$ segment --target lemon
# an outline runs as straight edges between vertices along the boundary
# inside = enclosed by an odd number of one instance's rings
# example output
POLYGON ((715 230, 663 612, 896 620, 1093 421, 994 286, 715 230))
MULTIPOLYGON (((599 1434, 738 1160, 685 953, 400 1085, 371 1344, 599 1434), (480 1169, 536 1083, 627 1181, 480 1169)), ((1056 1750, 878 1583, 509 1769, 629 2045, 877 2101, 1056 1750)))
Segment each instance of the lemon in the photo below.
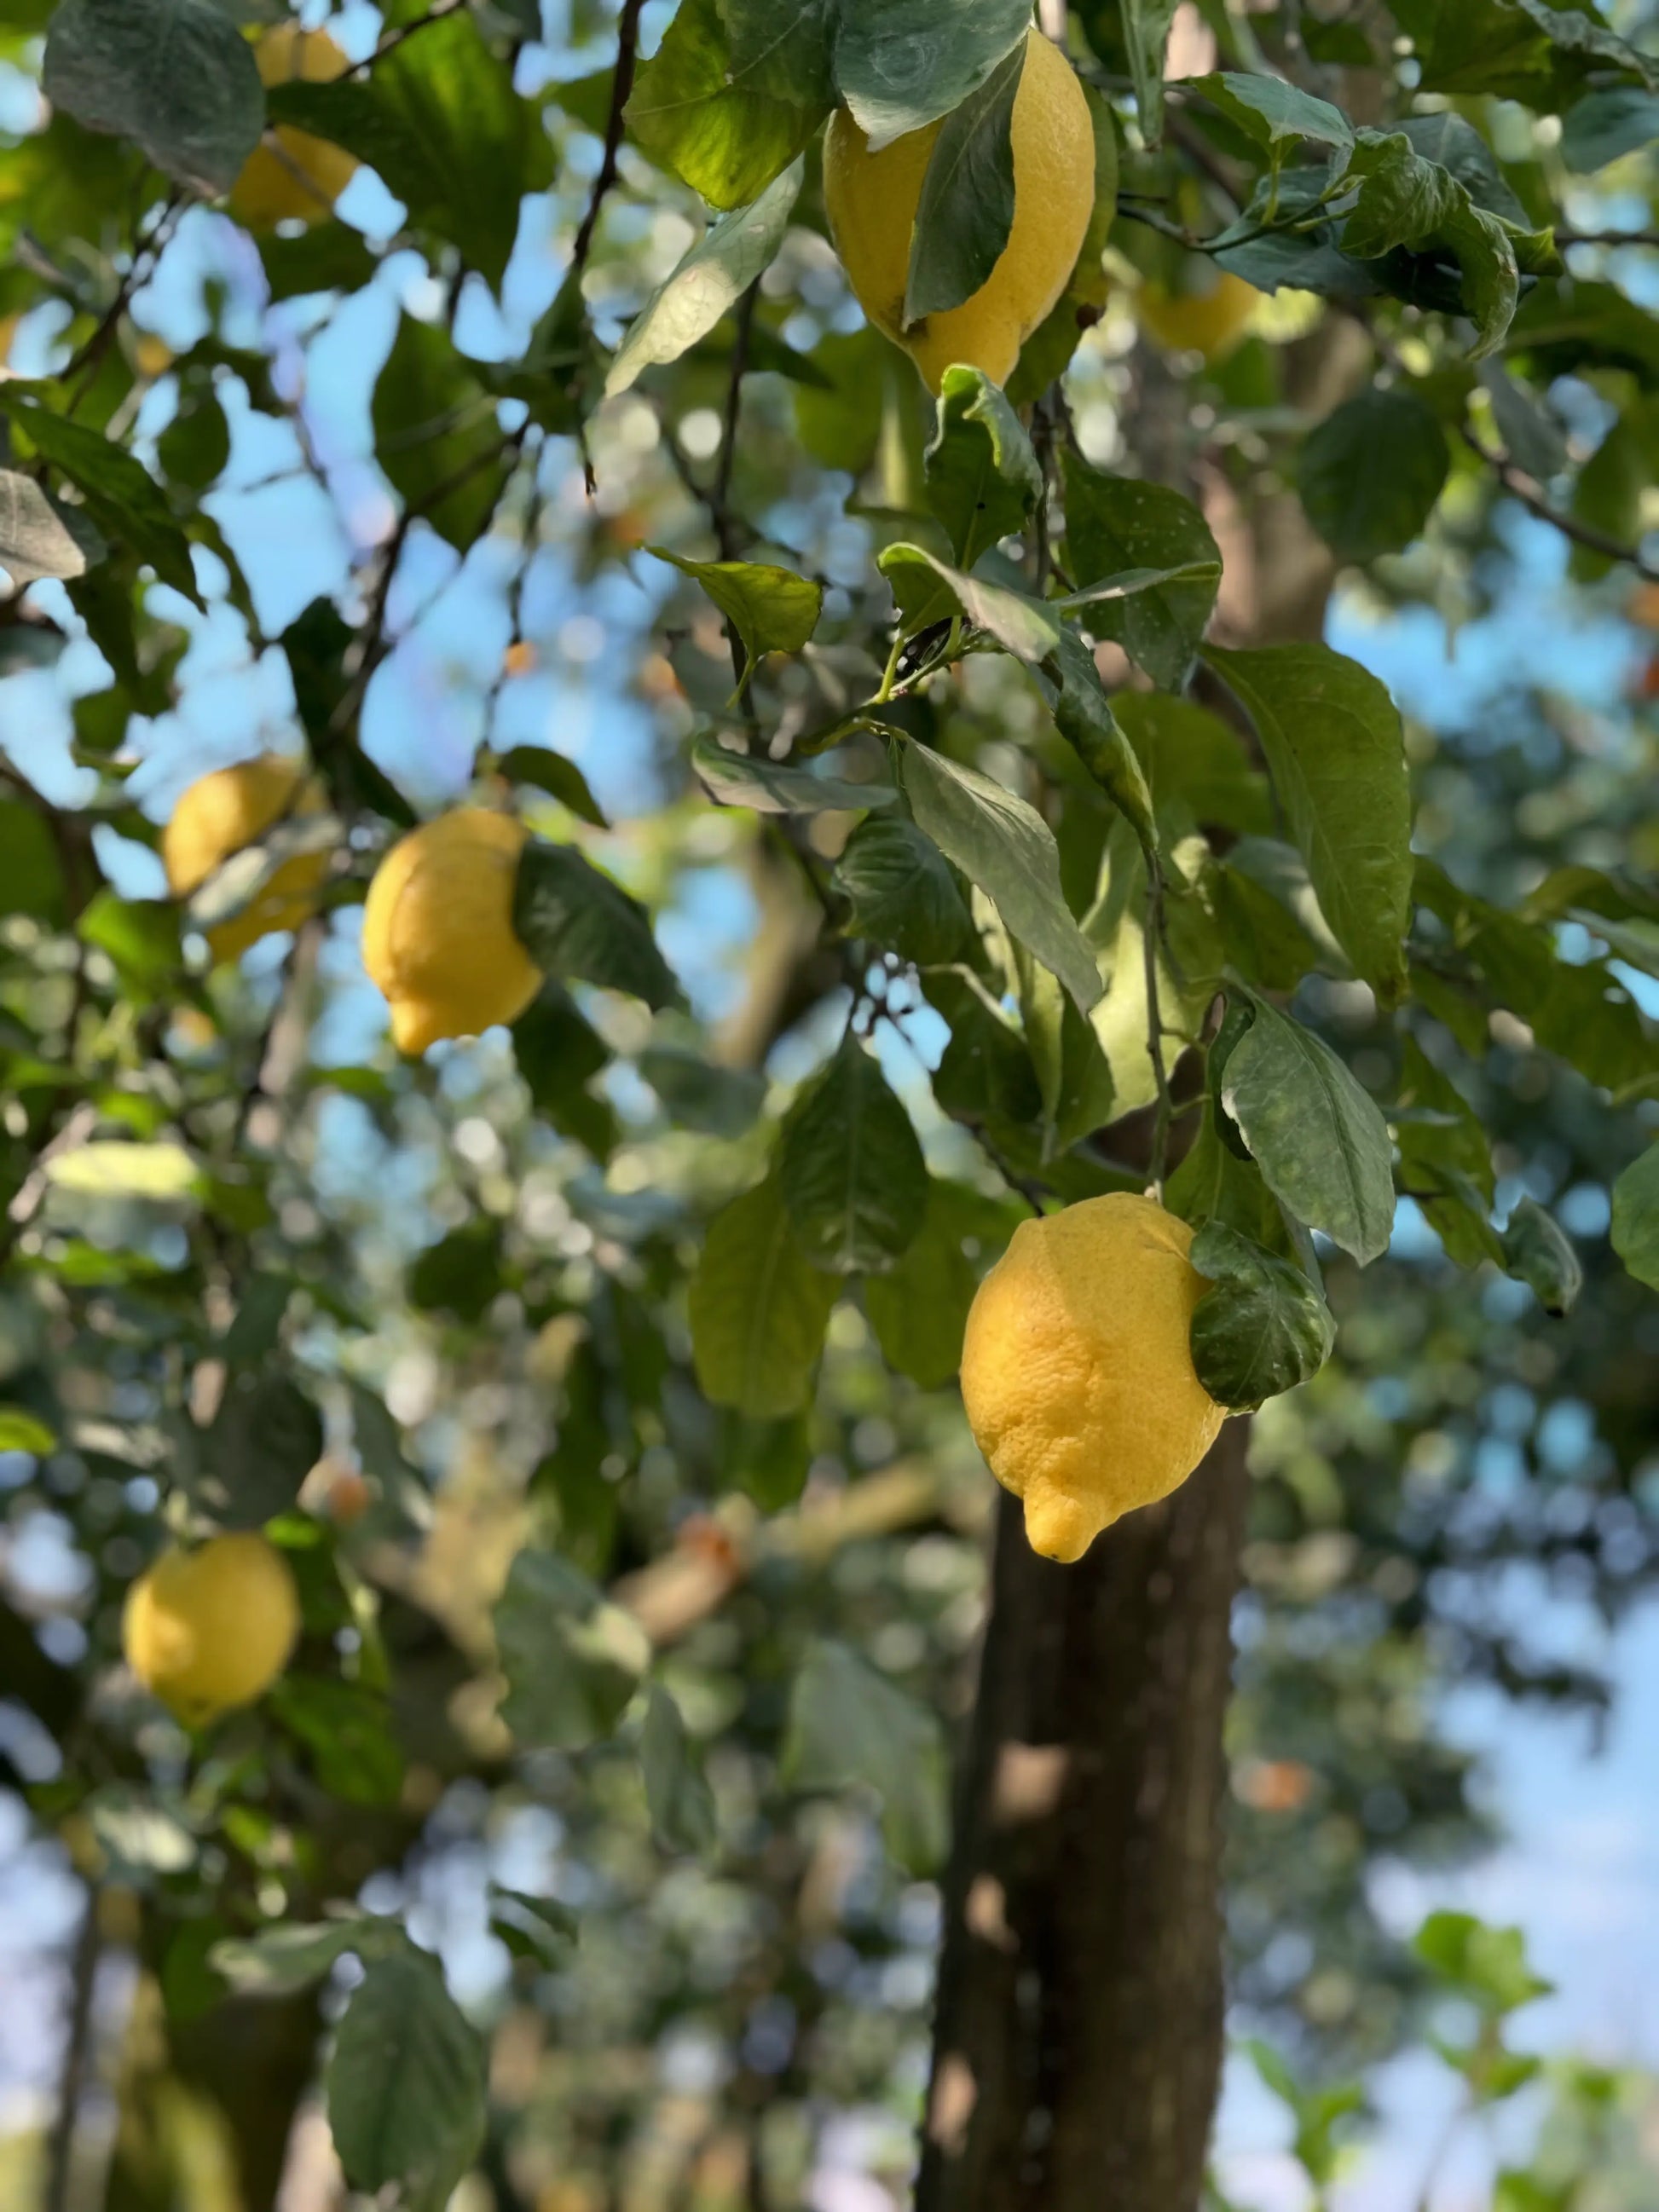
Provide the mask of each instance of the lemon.
POLYGON ((517 819, 482 808, 463 805, 404 836, 384 856, 371 884, 364 912, 362 950, 365 969, 390 1003, 393 1040, 403 1052, 417 1055, 437 1039, 476 1035, 493 1024, 514 1021, 536 994, 543 978, 514 929, 512 918, 517 870, 528 833, 517 819))
POLYGON ((1026 1534, 1038 1553, 1068 1563, 1080 1558, 1096 1535, 1125 1513, 1167 1496, 1191 1474, 1216 1437, 1225 1414, 1199 1382, 1188 1343, 1192 1312, 1207 1286, 1188 1261, 1192 1229, 1149 1198, 1113 1193, 1022 1224, 976 1293, 966 1325, 961 1381, 969 1425, 999 1482, 1024 1500, 1026 1534))
POLYGON ((1085 95, 1069 62, 1052 42, 1033 30, 1012 113, 1016 210, 1009 240, 985 283, 963 304, 903 328, 903 310, 914 223, 926 171, 941 124, 935 123, 870 153, 865 133, 844 109, 835 112, 826 137, 823 163, 825 202, 834 239, 852 287, 870 320, 910 354, 931 389, 937 392, 945 368, 957 362, 977 367, 998 383, 1005 382, 1017 363, 1021 345, 1054 307, 1072 274, 1093 210, 1096 165, 1093 130, 1085 95))
MULTIPOLYGON (((319 813, 327 804, 323 788, 298 758, 267 755, 209 774, 185 790, 163 831, 161 851, 170 890, 179 899, 191 896, 231 858, 258 841, 285 816, 319 813)), ((297 929, 317 909, 317 894, 329 871, 329 854, 321 850, 300 853, 279 863, 244 908, 205 932, 215 962, 232 961, 261 937, 280 931, 297 929)))
MULTIPOLYGON (((267 229, 289 218, 313 223, 325 217, 359 164, 340 147, 292 125, 270 127, 240 172, 228 198, 229 212, 247 229, 267 229)), ((273 27, 258 40, 254 55, 262 82, 268 87, 296 81, 321 83, 338 77, 352 65, 349 58, 325 32, 304 30, 292 21, 273 27)))
POLYGON ((1167 350, 1198 352, 1209 366, 1224 358, 1241 342, 1262 299, 1254 288, 1232 273, 1209 270, 1212 282, 1204 289, 1175 291, 1153 278, 1144 283, 1134 295, 1134 313, 1146 332, 1167 350))
POLYGON ((300 1608, 295 1580, 285 1558, 258 1534, 232 1534, 213 1538, 195 1549, 171 1548, 131 1588, 123 1614, 123 1643, 126 1661, 139 1681, 183 1720, 195 1726, 258 1698, 284 1669, 299 1632, 300 1608))

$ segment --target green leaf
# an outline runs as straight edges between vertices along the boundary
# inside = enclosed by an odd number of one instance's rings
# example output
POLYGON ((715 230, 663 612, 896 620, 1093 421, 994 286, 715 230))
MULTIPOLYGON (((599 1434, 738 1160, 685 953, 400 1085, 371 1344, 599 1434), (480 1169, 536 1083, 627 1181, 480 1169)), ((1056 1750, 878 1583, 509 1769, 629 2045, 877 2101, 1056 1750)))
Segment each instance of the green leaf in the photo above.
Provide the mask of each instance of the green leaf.
POLYGON ((1052 975, 1017 945, 1013 946, 1014 965, 1026 1043, 1041 1091, 1040 1162, 1045 1167, 1112 1119, 1116 1091, 1112 1070, 1093 1028, 1052 975))
POLYGON ((673 1697, 658 1682, 650 1688, 640 1741, 640 1755, 652 1826, 658 1842, 665 1850, 704 1855, 712 1852, 719 1840, 714 1802, 707 1779, 692 1756, 682 1714, 673 1697))
POLYGON ((1250 716, 1325 918, 1355 969, 1389 1003, 1405 987, 1404 951, 1412 880, 1410 794, 1400 714, 1384 685, 1358 664, 1322 645, 1308 643, 1237 652, 1206 647, 1205 657, 1250 716))
POLYGON ((710 228, 649 299, 628 331, 607 374, 605 388, 607 398, 629 389, 648 366, 676 361, 716 325, 775 258, 802 182, 805 166, 798 157, 750 205, 732 210, 710 228))
POLYGON ((799 96, 770 88, 786 80, 787 27, 779 36, 775 10, 767 21, 773 35, 767 48, 737 58, 735 23, 730 46, 720 0, 683 0, 654 56, 640 64, 624 114, 630 137, 647 155, 674 172, 718 210, 730 210, 753 203, 805 149, 830 105, 830 93, 806 85, 799 96))
POLYGON ((567 1964, 572 1947, 579 1941, 580 1922, 575 1911, 556 1899, 511 1889, 497 1888, 491 1897, 490 1925, 516 1958, 527 1957, 556 1967, 567 1964))
POLYGON ((809 1410, 804 1407, 794 1414, 774 1419, 755 1420, 726 1408, 722 1411, 714 1457, 724 1486, 743 1491, 765 1513, 777 1512, 798 1502, 804 1490, 812 1458, 811 1422, 809 1410))
POLYGON ((1397 125, 1418 154, 1441 165, 1464 187, 1474 203, 1522 231, 1531 229, 1528 212, 1506 179, 1492 148, 1474 125, 1454 109, 1447 108, 1435 113, 1406 118, 1397 125))
POLYGON ((1583 1282, 1583 1270, 1574 1247, 1552 1216, 1534 1200, 1524 1196, 1515 1207, 1502 1238, 1506 1271, 1532 1289, 1547 1312, 1557 1317, 1565 1316, 1575 1304, 1583 1282))
POLYGON ((1341 232, 1342 250, 1350 256, 1375 261, 1401 247, 1420 252, 1438 246, 1449 251, 1462 269, 1464 312, 1477 324, 1477 338, 1469 358, 1480 360, 1502 343, 1520 297, 1516 246, 1503 221, 1474 202, 1467 188, 1444 167, 1419 153, 1404 131, 1361 131, 1349 161, 1347 177, 1359 185, 1358 198, 1341 232))
POLYGON ((1013 105, 1025 64, 1026 46, 1020 40, 986 79, 945 118, 930 153, 914 222, 902 317, 906 329, 932 314, 946 313, 968 301, 987 282, 1008 243, 1014 216, 1015 191, 1012 125, 1013 105))
POLYGON ((1189 88, 1203 95, 1248 137, 1280 159, 1280 149, 1309 140, 1338 149, 1352 145, 1354 128, 1340 109, 1273 76, 1224 72, 1193 79, 1189 88))
POLYGON ((1401 1183, 1414 1194, 1451 1259, 1461 1267, 1474 1267, 1486 1258, 1504 1265, 1504 1246, 1488 1218, 1496 1187, 1489 1143, 1481 1123, 1451 1079, 1433 1063, 1409 1033, 1401 1039, 1403 1061, 1400 1111, 1391 1116, 1401 1158, 1401 1183))
POLYGON ((881 1799, 883 1834, 894 1857, 914 1874, 928 1874, 942 1862, 947 1838, 945 1746, 938 1719, 844 1644, 825 1639, 812 1644, 795 1680, 779 1771, 786 1786, 803 1792, 836 1791, 856 1785, 874 1790, 881 1799))
POLYGON ((1221 558, 1210 529, 1193 503, 1165 486, 1106 474, 1067 452, 1062 465, 1066 541, 1071 572, 1080 586, 1139 569, 1169 570, 1195 563, 1214 567, 1213 579, 1148 590, 1091 609, 1089 625, 1099 636, 1118 643, 1160 688, 1178 692, 1183 687, 1214 604, 1221 558))
POLYGON ((447 1313, 465 1324, 477 1325, 503 1287, 502 1231, 499 1220, 484 1216, 465 1222, 419 1252, 410 1267, 405 1287, 410 1302, 418 1311, 447 1313))
POLYGON ((779 565, 735 561, 698 562, 653 545, 645 549, 696 580, 736 631, 744 646, 750 669, 767 653, 798 653, 812 637, 822 608, 823 586, 779 565))
POLYGON ((271 231, 259 238, 259 250, 272 304, 322 293, 360 291, 373 277, 378 263, 361 234, 337 219, 313 223, 294 237, 271 231))
POLYGON ((957 1373, 968 1313, 976 1290, 976 1274, 964 1251, 964 1239, 977 1229, 977 1194, 963 1193, 961 1187, 930 1178, 927 1187, 927 1209, 921 1227, 904 1254, 885 1273, 869 1277, 862 1288, 866 1310, 887 1364, 927 1391, 943 1388, 957 1373))
POLYGON ((848 1030, 836 1053, 792 1114, 783 1133, 777 1170, 794 1235, 811 1263, 836 1274, 882 1271, 903 1253, 919 1231, 926 1207, 927 1170, 908 1114, 889 1086, 874 1055, 848 1030))
POLYGON ((1508 373, 1500 362, 1489 361, 1483 364, 1480 374, 1509 459, 1543 484, 1566 468, 1571 459, 1565 434, 1544 402, 1508 373))
POLYGON ((1233 1413, 1253 1412, 1267 1399, 1301 1386, 1326 1363, 1334 1342, 1335 1324, 1324 1301, 1304 1272, 1216 1219, 1200 1227, 1188 1255, 1196 1271, 1215 1285, 1199 1299, 1189 1331, 1193 1358, 1200 1381, 1211 1397, 1233 1413))
POLYGON ((508 1687, 501 1717, 521 1747, 578 1750, 610 1736, 634 1695, 650 1655, 644 1632, 629 1613, 605 1601, 595 1585, 567 1559, 550 1551, 526 1547, 517 1553, 492 1616, 499 1661, 508 1687))
POLYGON ((52 104, 90 129, 131 139, 155 166, 181 184, 210 197, 228 191, 259 141, 266 104, 252 49, 226 11, 208 0, 63 0, 50 23, 42 70, 42 88, 52 104))
POLYGON ((180 908, 171 901, 127 901, 106 888, 97 894, 76 921, 76 933, 82 941, 103 951, 113 963, 126 995, 140 1004, 152 1004, 179 994, 184 962, 180 908))
POLYGON ((1444 434, 1433 411, 1407 391, 1373 389, 1341 404, 1308 436, 1297 460, 1297 489, 1309 518, 1340 559, 1362 564, 1403 549, 1421 533, 1438 499, 1450 466, 1444 434))
POLYGON ((1382 1112, 1325 1042, 1258 998, 1250 1027, 1233 1049, 1223 1073, 1223 1102, 1273 1191, 1298 1219, 1322 1231, 1364 1265, 1387 1249, 1395 1206, 1390 1139, 1382 1112))
POLYGON ((188 543, 173 517, 161 488, 137 459, 94 429, 52 412, 24 391, 19 381, 0 380, 0 405, 39 453, 82 492, 89 517, 109 544, 126 549, 200 608, 204 605, 197 589, 188 543))
POLYGON ((329 1974, 343 1955, 356 1954, 368 1959, 386 1955, 408 1942, 396 1921, 364 1915, 351 1914, 320 1923, 289 1922, 269 1924, 250 1938, 222 1940, 213 1946, 209 1960, 216 1972, 238 1993, 271 1998, 294 1995, 329 1974))
POLYGON ((1659 1145, 1653 1145, 1621 1172, 1613 1187, 1612 1245, 1633 1278, 1659 1291, 1659 1145))
POLYGON ((18 589, 44 578, 69 579, 82 574, 88 565, 102 558, 106 550, 98 532, 82 513, 52 500, 33 478, 10 470, 0 470, 0 563, 18 589))
POLYGON ((632 994, 656 1010, 679 1001, 678 986, 656 945, 647 911, 609 877, 592 866, 573 847, 532 840, 524 848, 515 882, 513 927, 539 968, 550 975, 578 980, 632 994))
POLYGON ((410 1948, 371 1963, 340 2021, 325 2075, 328 2116, 337 2152, 349 2181, 371 2193, 396 2185, 404 2203, 440 2206, 479 2150, 487 2124, 483 2044, 449 1996, 438 1963, 410 1948))
POLYGON ((835 100, 834 46, 842 0, 725 0, 724 13, 730 39, 732 69, 736 78, 784 98, 828 107, 835 100))
POLYGON ((198 1162, 185 1147, 169 1142, 130 1143, 118 1140, 95 1140, 55 1157, 46 1164, 50 1179, 56 1187, 101 1198, 123 1198, 165 1203, 202 1195, 204 1181, 198 1162))
POLYGON ((289 1378, 276 1372, 259 1374, 244 1370, 231 1372, 220 1408, 202 1443, 200 1471, 191 1486, 196 1500, 219 1526, 231 1529, 254 1529, 292 1507, 307 1474, 324 1453, 324 1429, 319 1412, 289 1378))
POLYGON ((993 637, 1004 649, 1027 663, 1038 663, 1057 650, 1062 625, 1043 604, 1024 593, 963 573, 918 545, 901 542, 886 547, 878 557, 877 566, 889 582, 908 630, 912 633, 956 611, 993 637))
POLYGON ((1439 1910, 1427 1917, 1412 1942, 1412 1949, 1431 1972, 1476 2002, 1483 2013, 1501 2017, 1552 1991, 1553 1984, 1533 1973, 1527 1962, 1525 1936, 1521 1929, 1492 1927, 1470 1914, 1439 1910))
POLYGON ((903 784, 917 826, 993 901, 1010 932, 1058 976, 1085 1012, 1100 998, 1103 988, 1092 951, 1066 903, 1061 884, 1058 848, 1046 822, 1024 801, 978 771, 915 744, 905 745, 899 757, 903 784))
POLYGON ((31 915, 54 926, 65 916, 65 887, 62 855, 51 824, 31 802, 0 799, 0 913, 31 915))
POLYGON ((1091 651, 1069 627, 1062 634, 1059 653, 1044 670, 1059 688, 1054 708, 1056 726, 1091 775, 1130 823, 1144 848, 1155 852, 1159 842, 1151 792, 1137 754, 1115 718, 1091 651))
POLYGON ((812 1267, 796 1241, 778 1179, 774 1176, 727 1205, 711 1223, 690 1286, 689 1301, 694 1362, 699 1386, 709 1401, 766 1421, 794 1413, 806 1402, 838 1285, 836 1279, 812 1267))
POLYGON ((374 386, 372 410, 376 460, 404 501, 459 550, 465 552, 488 526, 509 471, 494 399, 443 329, 403 315, 395 341, 374 386))
POLYGON ((1112 711, 1139 757, 1158 816, 1175 811, 1196 826, 1225 828, 1241 836, 1267 834, 1273 824, 1273 802, 1266 777, 1250 763, 1239 733, 1197 702, 1162 693, 1125 690, 1113 696, 1112 711))
POLYGON ((844 936, 866 939, 922 967, 948 962, 959 952, 970 930, 970 917, 954 875, 937 845, 908 820, 886 814, 861 822, 844 847, 830 878, 830 889, 848 902, 850 910, 842 931, 844 936))
POLYGON ((517 745, 498 758, 495 765, 501 775, 514 783, 526 784, 547 793, 581 820, 599 830, 609 829, 609 823, 593 796, 581 769, 565 756, 541 746, 517 745))
POLYGON ((49 1425, 23 1408, 9 1405, 0 1405, 0 1452, 24 1452, 40 1459, 57 1449, 58 1437, 49 1425))
POLYGON ((937 433, 925 456, 925 475, 929 504, 946 532, 956 563, 962 570, 971 570, 981 554, 1005 537, 1020 532, 1042 495, 1042 480, 1030 440, 1000 388, 977 368, 958 364, 945 370, 940 391, 937 433))
POLYGON ((1659 96, 1637 87, 1624 85, 1593 91, 1570 108, 1563 118, 1559 152, 1568 168, 1580 174, 1590 173, 1659 139, 1659 96))
POLYGON ((537 107, 514 93, 508 65, 491 51, 472 12, 463 8, 427 25, 384 55, 367 75, 323 83, 292 82, 270 88, 270 115, 337 143, 371 166, 408 210, 411 227, 447 241, 499 292, 517 233, 521 192, 543 191, 553 181, 554 150, 537 107))
POLYGON ((1162 141, 1164 100, 1164 64, 1170 31, 1179 0, 1122 0, 1122 23, 1142 134, 1148 146, 1155 149, 1162 141))
POLYGON ((935 0, 842 0, 835 52, 836 84, 842 100, 868 137, 872 151, 950 114, 988 80, 1015 46, 1024 46, 1031 14, 1026 0, 961 0, 943 12, 935 0))
POLYGON ((690 763, 705 788, 720 802, 770 814, 807 815, 821 811, 886 808, 895 804, 898 794, 892 785, 876 781, 857 783, 818 773, 812 767, 772 761, 764 755, 738 752, 708 734, 694 738, 690 750, 690 763))

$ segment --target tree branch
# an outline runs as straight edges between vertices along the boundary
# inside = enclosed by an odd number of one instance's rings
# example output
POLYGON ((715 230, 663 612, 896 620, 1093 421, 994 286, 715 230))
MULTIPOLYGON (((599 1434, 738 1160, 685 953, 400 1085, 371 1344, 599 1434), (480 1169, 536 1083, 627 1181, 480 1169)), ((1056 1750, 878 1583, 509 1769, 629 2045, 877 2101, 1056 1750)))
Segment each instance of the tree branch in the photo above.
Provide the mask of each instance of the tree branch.
POLYGON ((1659 582, 1659 563, 1648 559, 1638 546, 1628 544, 1593 526, 1553 507, 1537 482, 1503 454, 1490 449, 1466 423, 1460 433, 1471 451, 1496 473, 1504 488, 1538 519, 1548 524, 1570 540, 1609 559, 1631 567, 1646 581, 1659 582))
POLYGON ((601 163, 573 248, 571 261, 564 282, 580 283, 586 265, 603 203, 617 177, 618 152, 623 133, 623 112, 632 88, 640 22, 644 0, 624 0, 618 27, 618 52, 601 163))

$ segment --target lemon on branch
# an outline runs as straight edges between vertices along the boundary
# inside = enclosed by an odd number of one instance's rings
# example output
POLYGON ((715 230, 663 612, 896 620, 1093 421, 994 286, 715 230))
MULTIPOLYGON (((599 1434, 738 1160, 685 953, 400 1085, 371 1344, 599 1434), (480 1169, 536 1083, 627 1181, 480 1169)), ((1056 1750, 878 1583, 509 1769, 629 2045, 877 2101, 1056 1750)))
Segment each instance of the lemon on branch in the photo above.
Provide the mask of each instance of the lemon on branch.
MULTIPOLYGON (((318 814, 326 806, 325 793, 300 759, 267 755, 208 774, 185 790, 163 831, 161 850, 169 887, 175 898, 191 898, 229 859, 258 842, 285 817, 318 814)), ((280 931, 296 929, 317 910, 319 891, 329 870, 329 854, 322 849, 299 853, 278 863, 243 908, 205 931, 215 963, 234 960, 261 937, 280 931)))
MULTIPOLYGON (((358 167, 357 160, 341 148, 291 125, 268 127, 260 143, 246 161, 228 198, 229 212, 247 229, 269 229, 285 219, 319 222, 331 212, 336 199, 358 167)), ((292 82, 324 82, 338 77, 352 66, 349 58, 326 32, 305 30, 291 21, 271 28, 256 44, 255 58, 263 83, 268 88, 292 82)))
POLYGON ((294 1577, 285 1558, 258 1534, 233 1534, 215 1537, 194 1549, 169 1549, 132 1585, 123 1615, 123 1644, 127 1662, 140 1682, 185 1722, 196 1726, 258 1698, 284 1670, 298 1634, 301 1612, 294 1577))
POLYGON ((1240 277, 1206 264, 1192 289, 1174 289, 1152 277, 1143 283, 1133 296, 1134 313, 1145 332, 1167 350, 1196 352, 1211 366, 1225 358, 1243 339, 1261 301, 1261 294, 1240 277))
POLYGON ((1097 1534, 1125 1513, 1168 1495, 1191 1474, 1215 1439, 1225 1414, 1199 1382, 1188 1342, 1193 1310, 1207 1287, 1188 1258, 1193 1231, 1150 1198, 1113 1193, 1022 1224, 976 1293, 967 1322, 960 1378, 972 1431, 999 1481, 1024 1501, 1027 1537, 1038 1553, 1067 1563, 1079 1559, 1097 1534))
POLYGON ((1024 341, 1054 307, 1072 275, 1092 213, 1095 188, 1095 138, 1087 102, 1071 64, 1050 40, 1031 31, 1011 120, 1016 205, 1009 239, 984 284, 962 304, 904 326, 903 313, 915 217, 940 122, 905 135, 872 154, 863 131, 844 109, 835 112, 826 137, 823 163, 825 203, 835 241, 852 287, 870 320, 908 352, 931 389, 937 392, 945 368, 957 362, 976 367, 1000 384, 1012 374, 1024 341))
POLYGON ((528 832, 515 818, 477 806, 461 806, 409 834, 390 848, 374 875, 365 907, 362 944, 364 966, 389 1003, 394 1042, 405 1054, 418 1054, 440 1038, 471 1036, 518 1018, 540 988, 542 975, 513 927, 516 874, 528 832))

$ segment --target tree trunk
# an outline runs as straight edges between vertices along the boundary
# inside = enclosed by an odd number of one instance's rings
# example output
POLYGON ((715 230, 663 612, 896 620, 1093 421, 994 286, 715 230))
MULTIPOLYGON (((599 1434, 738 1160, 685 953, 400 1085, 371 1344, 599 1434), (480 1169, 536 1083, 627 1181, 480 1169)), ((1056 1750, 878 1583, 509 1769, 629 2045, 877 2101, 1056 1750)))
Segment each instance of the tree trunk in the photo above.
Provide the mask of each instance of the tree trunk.
POLYGON ((1164 1504, 1127 1516, 1072 1567, 1046 1563, 1026 1545, 1018 1501, 1003 1497, 996 1531, 993 1601, 949 1874, 933 2058, 915 2212, 1194 2212, 1199 2203, 1221 2058, 1224 2005, 1219 1871, 1224 1761, 1221 1734, 1231 1676, 1230 1620, 1244 1518, 1248 1420, 1231 1420, 1198 1472, 1164 1504))

